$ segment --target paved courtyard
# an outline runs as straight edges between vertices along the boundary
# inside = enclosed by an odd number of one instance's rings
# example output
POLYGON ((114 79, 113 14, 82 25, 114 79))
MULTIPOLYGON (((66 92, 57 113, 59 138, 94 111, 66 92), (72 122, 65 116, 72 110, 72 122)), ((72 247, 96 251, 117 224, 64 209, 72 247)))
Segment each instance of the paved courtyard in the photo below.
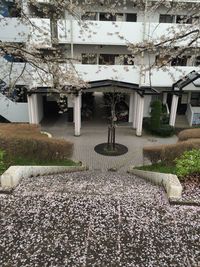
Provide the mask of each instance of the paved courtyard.
POLYGON ((55 137, 64 138, 73 142, 74 144, 74 152, 72 157, 73 159, 81 161, 89 166, 90 169, 96 170, 100 170, 104 171, 110 168, 115 168, 120 171, 126 171, 130 165, 138 166, 143 164, 142 148, 147 145, 165 144, 176 143, 177 139, 176 136, 165 138, 153 137, 145 134, 141 137, 135 137, 135 130, 132 129, 128 123, 122 124, 116 128, 116 142, 124 145, 128 147, 128 153, 121 156, 111 157, 105 156, 98 154, 94 151, 94 147, 98 144, 103 143, 107 141, 107 123, 97 122, 90 121, 82 123, 81 133, 81 137, 75 137, 74 134, 73 123, 68 123, 65 114, 57 120, 45 122, 42 125, 42 130, 46 131, 50 133, 55 137))
POLYGON ((200 207, 170 206, 162 189, 132 175, 124 174, 88 171, 79 173, 63 174, 53 176, 33 177, 22 181, 12 195, 0 195, 0 267, 30 267, 34 266, 71 267, 87 267, 91 266, 116 267, 200 267, 200 207))

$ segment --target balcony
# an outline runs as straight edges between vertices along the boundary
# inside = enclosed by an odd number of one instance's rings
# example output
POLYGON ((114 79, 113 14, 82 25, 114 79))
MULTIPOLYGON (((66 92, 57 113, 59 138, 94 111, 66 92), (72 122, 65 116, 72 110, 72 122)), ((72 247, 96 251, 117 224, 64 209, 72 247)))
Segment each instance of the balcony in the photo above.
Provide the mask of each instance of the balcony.
POLYGON ((29 27, 20 21, 19 18, 1 18, 0 21, 0 40, 3 42, 14 42, 19 43, 26 42, 28 38, 29 31, 29 27))
MULTIPOLYGON (((67 20, 60 20, 58 23, 58 38, 60 43, 88 44, 93 45, 126 45, 127 43, 131 43, 135 44, 138 43, 143 42, 143 38, 144 24, 141 22, 121 22, 99 21, 89 21, 79 22, 75 20, 71 21, 67 20)), ((179 24, 157 23, 146 23, 145 34, 144 39, 158 43, 161 38, 168 38, 173 37, 175 33, 181 32, 185 32, 185 30, 191 30, 192 25, 184 24, 179 24)), ((186 38, 178 42, 174 42, 174 46, 185 46, 190 39, 186 38)), ((200 40, 198 44, 194 43, 195 47, 196 45, 200 46, 200 40)))
MULTIPOLYGON (((94 81, 101 80, 110 79, 139 84, 140 80, 140 67, 135 65, 134 66, 120 65, 90 65, 74 64, 74 67, 80 78, 86 81, 94 81)), ((181 67, 170 67, 172 66, 161 69, 153 69, 150 76, 148 71, 143 78, 142 76, 141 85, 144 86, 149 86, 150 84, 154 87, 160 87, 171 88, 173 83, 189 73, 194 70, 200 73, 200 67, 191 67, 187 66, 181 67), (149 76, 152 78, 150 83, 149 76)), ((24 63, 13 63, 13 69, 11 79, 15 81, 20 75, 20 79, 17 80, 17 84, 22 85, 27 85, 31 87, 41 87, 52 86, 52 79, 51 75, 40 70, 37 70, 33 67, 27 64, 24 73, 23 71, 24 63)), ((2 78, 5 77, 10 78, 5 75, 9 72, 11 63, 5 61, 4 59, 0 58, 0 62, 1 72, 0 79, 4 79, 2 78)), ((66 64, 61 64, 61 67, 64 72, 69 71, 70 66, 66 64)), ((48 69, 47 66, 41 65, 41 69, 48 69)), ((194 90, 188 87, 187 90, 194 90)))
POLYGON ((51 30, 50 19, 33 18, 29 20, 31 20, 30 33, 30 37, 29 41, 30 45, 32 45, 36 48, 47 48, 52 46, 51 34, 51 30))
POLYGON ((124 45, 128 42, 136 43, 142 41, 142 30, 143 28, 142 23, 128 22, 118 22, 96 21, 86 21, 80 25, 80 22, 73 20, 71 25, 70 21, 62 21, 60 20, 58 24, 58 38, 60 43, 67 43, 82 44, 105 45, 124 45), (72 30, 70 29, 72 25, 72 30))

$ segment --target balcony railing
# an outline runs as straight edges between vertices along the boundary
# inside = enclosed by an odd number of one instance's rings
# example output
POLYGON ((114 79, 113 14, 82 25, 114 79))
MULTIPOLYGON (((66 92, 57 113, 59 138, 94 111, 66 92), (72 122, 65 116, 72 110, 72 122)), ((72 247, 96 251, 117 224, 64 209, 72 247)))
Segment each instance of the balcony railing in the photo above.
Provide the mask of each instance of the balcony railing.
POLYGON ((17 42, 21 43, 22 42, 26 42, 28 38, 29 31, 29 27, 25 24, 20 21, 19 18, 1 18, 0 21, 0 40, 3 42, 17 42))
MULTIPOLYGON (((60 20, 58 23, 58 39, 60 43, 88 44, 99 45, 126 45, 127 43, 131 43, 136 44, 144 41, 143 39, 144 23, 140 22, 124 22, 96 21, 84 21, 80 22, 75 20, 71 21, 67 20, 60 20)), ((163 38, 167 40, 174 37, 176 33, 188 31, 196 27, 191 25, 185 24, 158 23, 157 23, 146 23, 144 39, 150 41, 157 43, 163 38)), ((174 46, 185 46, 190 41, 193 36, 192 35, 188 37, 180 39, 180 41, 174 42, 174 46)), ((200 46, 200 40, 198 44, 195 42, 194 46, 200 46)))
MULTIPOLYGON (((74 64, 74 68, 76 72, 79 77, 86 81, 92 81, 110 79, 133 83, 139 84, 140 78, 140 67, 136 65, 92 65, 74 64)), ((170 66, 163 69, 152 69, 150 75, 148 71, 142 78, 141 81, 143 86, 147 86, 160 87, 171 88, 173 83, 183 77, 189 73, 194 70, 200 73, 200 67, 191 67, 187 66, 181 67, 174 67, 170 66), (151 77, 151 80, 148 78, 151 77)), ((52 77, 47 73, 35 68, 27 63, 25 71, 21 74, 25 63, 13 63, 12 67, 13 71, 11 77, 14 82, 20 75, 20 79, 17 80, 17 84, 22 85, 27 85, 31 87, 36 87, 40 86, 43 87, 47 86, 51 86, 52 82, 52 77)), ((10 63, 0 58, 0 64, 1 68, 0 79, 8 74, 10 69, 10 63)), ((69 71, 70 66, 66 64, 60 64, 61 67, 64 73, 69 71)), ((48 67, 42 64, 41 69, 45 69, 48 70, 48 67)), ((188 92, 191 88, 187 87, 188 92)), ((200 90, 198 87, 195 90, 200 90)), ((194 87, 190 90, 194 90, 194 87)))

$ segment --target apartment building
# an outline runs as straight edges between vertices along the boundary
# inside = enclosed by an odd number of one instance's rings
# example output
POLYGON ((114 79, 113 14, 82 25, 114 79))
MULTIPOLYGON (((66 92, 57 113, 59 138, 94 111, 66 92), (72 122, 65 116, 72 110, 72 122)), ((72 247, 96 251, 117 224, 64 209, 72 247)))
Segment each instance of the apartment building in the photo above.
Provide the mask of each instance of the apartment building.
POLYGON ((192 0, 172 1, 149 1, 128 1, 124 4, 117 6, 114 10, 102 0, 92 4, 88 1, 81 1, 72 12, 64 8, 57 11, 59 17, 54 16, 55 6, 51 0, 37 0, 34 4, 27 0, 22 0, 21 5, 16 5, 15 1, 4 0, 0 7, 0 39, 1 43, 20 45, 32 53, 40 54, 40 60, 36 64, 31 55, 28 60, 14 53, 1 53, 0 63, 1 67, 0 78, 1 95, 0 100, 0 116, 12 122, 26 122, 39 124, 49 111, 60 112, 52 107, 57 106, 58 95, 61 83, 67 102, 68 113, 73 114, 74 134, 78 136, 81 134, 81 110, 83 106, 84 95, 89 92, 120 92, 124 94, 128 107, 128 121, 131 127, 136 128, 136 134, 141 137, 143 118, 150 116, 150 105, 153 100, 160 99, 170 115, 170 125, 175 126, 177 114, 184 115, 190 126, 200 124, 200 41, 198 31, 200 27, 200 14, 197 1, 192 0), (48 72, 49 66, 41 61, 41 55, 46 59, 56 57, 56 66, 54 74, 48 72), (14 84, 15 90, 11 93, 7 94, 6 87, 14 84), (59 80, 59 90, 56 86, 55 79, 59 80), (87 83, 86 87, 82 86, 81 79, 87 83), (184 53, 179 53, 181 47, 184 53), (153 49, 145 49, 150 46, 153 49), (163 42, 163 46, 158 44, 163 42))

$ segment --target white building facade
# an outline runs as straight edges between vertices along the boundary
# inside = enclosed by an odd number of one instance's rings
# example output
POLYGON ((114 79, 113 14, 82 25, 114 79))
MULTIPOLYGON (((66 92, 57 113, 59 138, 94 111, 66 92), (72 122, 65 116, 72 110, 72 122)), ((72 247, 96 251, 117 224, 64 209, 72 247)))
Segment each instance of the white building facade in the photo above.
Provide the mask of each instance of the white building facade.
MULTIPOLYGON (((200 42, 198 30, 200 29, 200 15, 198 7, 198 1, 191 0, 173 1, 165 1, 166 4, 157 5, 158 1, 147 0, 142 4, 127 1, 125 6, 117 7, 114 13, 102 0, 92 5, 79 4, 72 15, 64 9, 60 18, 55 20, 53 16, 48 17, 45 10, 51 11, 55 8, 50 0, 37 0, 35 6, 26 0, 22 1, 20 7, 16 8, 14 1, 7 1, 1 3, 0 24, 0 43, 15 44, 21 44, 24 48, 36 51, 45 56, 52 55, 59 49, 59 59, 57 63, 64 74, 70 73, 89 84, 86 89, 79 87, 75 94, 65 92, 69 109, 73 110, 74 134, 78 136, 81 134, 81 118, 82 94, 95 91, 108 92, 118 91, 125 94, 129 109, 128 121, 136 131, 136 136, 142 136, 143 119, 150 116, 150 105, 153 100, 160 99, 170 116, 169 124, 175 126, 177 114, 184 115, 190 126, 200 124, 200 81, 199 77, 191 83, 186 84, 183 88, 172 89, 173 84, 193 71, 200 74, 200 42), (197 36, 191 34, 185 37, 170 41, 176 35, 182 36, 192 30, 197 36), (155 46, 152 50, 145 49, 146 42, 155 46), (181 46, 186 52, 180 55, 176 53, 181 46), (134 52, 137 48, 145 46, 138 53, 134 52), (21 19, 23 13, 29 20, 21 19), (163 41, 163 46, 157 45, 163 41)), ((3 53, 0 59, 1 70, 0 75, 1 82, 0 103, 0 116, 12 122, 19 122, 40 123, 45 115, 44 109, 48 104, 57 100, 57 89, 54 82, 54 77, 47 71, 48 67, 44 64, 37 65, 30 60, 26 62, 14 55, 3 53), (4 84, 26 89, 27 90, 18 102, 14 102, 14 96, 8 97, 3 90, 4 84), (50 91, 54 92, 49 96, 50 91)), ((70 80, 63 79, 63 87, 70 86, 70 80)))

